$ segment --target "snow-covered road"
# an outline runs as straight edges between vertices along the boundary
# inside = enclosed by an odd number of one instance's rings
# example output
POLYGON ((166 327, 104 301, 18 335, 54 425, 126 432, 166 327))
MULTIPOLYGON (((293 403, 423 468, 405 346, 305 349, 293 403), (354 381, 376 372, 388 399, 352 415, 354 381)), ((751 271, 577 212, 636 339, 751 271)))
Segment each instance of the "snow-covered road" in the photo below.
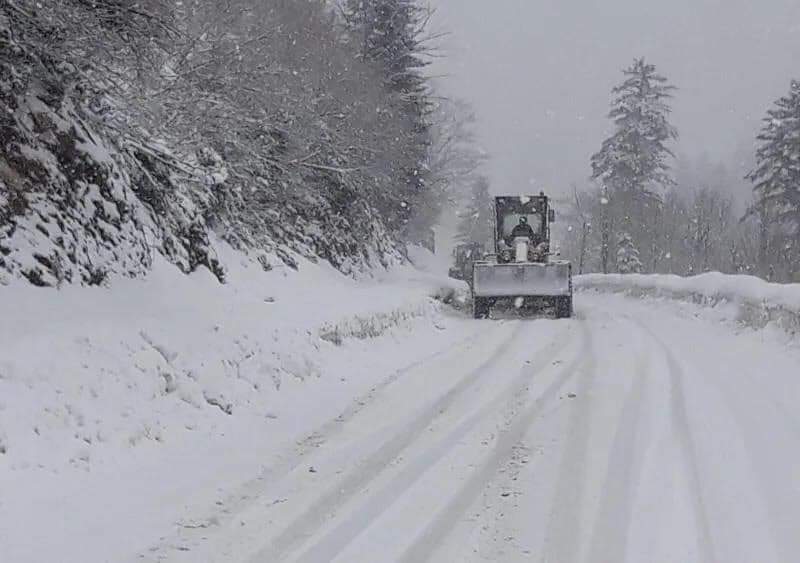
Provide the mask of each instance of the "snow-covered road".
POLYGON ((757 332, 739 332, 704 318, 692 307, 587 293, 578 298, 578 318, 570 321, 482 321, 481 331, 391 376, 299 444, 264 461, 265 471, 243 485, 216 512, 198 516, 197 526, 184 526, 143 557, 155 561, 340 562, 418 561, 675 562, 792 562, 800 555, 800 398, 800 356, 797 349, 757 332))

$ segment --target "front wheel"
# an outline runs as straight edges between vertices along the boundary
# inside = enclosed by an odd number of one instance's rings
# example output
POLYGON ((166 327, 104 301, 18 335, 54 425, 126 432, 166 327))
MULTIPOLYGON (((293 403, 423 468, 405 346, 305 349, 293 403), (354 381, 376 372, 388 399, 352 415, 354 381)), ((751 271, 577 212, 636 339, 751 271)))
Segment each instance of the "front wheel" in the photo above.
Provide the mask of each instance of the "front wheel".
POLYGON ((571 318, 573 314, 573 300, 571 294, 570 296, 560 297, 556 298, 555 308, 556 318, 558 319, 571 318))
POLYGON ((485 319, 489 317, 490 313, 491 303, 488 298, 483 298, 475 296, 473 298, 473 317, 476 319, 485 319))

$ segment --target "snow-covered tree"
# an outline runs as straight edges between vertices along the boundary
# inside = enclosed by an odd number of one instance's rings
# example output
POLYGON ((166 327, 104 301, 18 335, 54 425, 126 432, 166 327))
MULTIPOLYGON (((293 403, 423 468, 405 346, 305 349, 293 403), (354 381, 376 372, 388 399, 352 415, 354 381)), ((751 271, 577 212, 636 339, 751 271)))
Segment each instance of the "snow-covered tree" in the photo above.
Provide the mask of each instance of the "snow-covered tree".
POLYGON ((627 194, 633 198, 655 197, 654 189, 671 185, 673 181, 669 174, 668 158, 674 155, 666 144, 677 137, 677 131, 669 122, 670 107, 669 102, 675 89, 664 76, 658 74, 654 65, 647 64, 644 59, 636 59, 632 65, 623 71, 626 78, 623 83, 614 88, 612 106, 609 117, 615 122, 616 132, 603 143, 601 150, 592 157, 593 178, 616 192, 627 194))
POLYGON ((769 110, 758 138, 761 144, 756 153, 757 162, 755 170, 748 176, 755 184, 756 203, 753 208, 756 215, 772 217, 777 225, 768 225, 762 220, 766 230, 762 236, 762 263, 772 262, 779 257, 793 264, 789 276, 800 268, 796 262, 800 259, 800 81, 792 81, 789 93, 775 102, 775 106, 769 110), (770 241, 776 250, 771 257, 766 256, 770 241))
POLYGON ((423 72, 426 65, 425 29, 430 13, 415 0, 344 0, 342 7, 353 41, 358 42, 363 60, 381 69, 383 85, 391 95, 384 107, 377 108, 378 114, 384 119, 403 122, 403 134, 395 137, 395 141, 404 143, 403 157, 393 162, 392 175, 400 182, 393 193, 386 193, 381 206, 400 210, 401 228, 409 239, 418 238, 435 218, 431 212, 438 202, 429 191, 428 179, 429 171, 428 159, 431 142, 430 119, 431 105, 427 80, 423 72))
POLYGON ((461 242, 473 242, 488 245, 491 239, 493 226, 492 208, 492 202, 489 190, 490 184, 487 178, 483 176, 478 176, 473 180, 471 193, 461 214, 461 219, 458 225, 457 239, 461 242))
POLYGON ((626 232, 619 232, 617 239, 617 268, 619 272, 623 274, 640 273, 642 270, 642 264, 639 257, 639 253, 630 234, 626 232))
POLYGON ((607 192, 608 206, 604 211, 607 215, 602 222, 606 239, 610 239, 610 230, 619 228, 632 233, 650 250, 648 227, 660 201, 660 190, 673 184, 670 174, 669 160, 673 155, 667 143, 677 138, 677 130, 669 123, 670 107, 669 102, 675 89, 654 67, 643 59, 638 59, 623 71, 626 80, 612 90, 613 97, 609 117, 615 124, 615 132, 602 143, 600 151, 591 157, 592 177, 607 192))
POLYGON ((692 274, 706 272, 713 269, 726 271, 732 266, 727 262, 729 257, 725 244, 728 239, 730 226, 732 221, 732 201, 729 196, 708 188, 702 188, 694 191, 691 204, 688 208, 686 241, 689 253, 689 262, 686 272, 692 274))
POLYGON ((441 98, 436 101, 434 112, 432 112, 431 145, 429 153, 429 164, 428 187, 442 198, 452 202, 463 194, 463 190, 470 189, 479 169, 487 160, 486 154, 478 148, 474 132, 475 116, 471 106, 462 100, 441 98))

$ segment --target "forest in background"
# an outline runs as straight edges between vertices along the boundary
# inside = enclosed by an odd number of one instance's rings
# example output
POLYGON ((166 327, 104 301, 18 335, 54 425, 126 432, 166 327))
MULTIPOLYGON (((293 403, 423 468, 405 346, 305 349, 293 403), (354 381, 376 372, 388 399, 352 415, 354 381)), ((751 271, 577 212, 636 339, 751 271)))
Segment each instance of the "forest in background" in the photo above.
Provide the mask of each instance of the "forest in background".
POLYGON ((579 272, 662 273, 693 275, 711 271, 753 275, 777 282, 800 282, 800 86, 792 80, 789 94, 777 101, 764 118, 762 130, 755 141, 755 154, 739 153, 732 168, 713 163, 707 158, 674 157, 679 133, 670 123, 670 100, 681 93, 652 65, 640 58, 624 70, 624 80, 613 90, 610 116, 615 130, 592 158, 591 188, 574 190, 567 202, 567 230, 563 249, 576 263, 579 272))
MULTIPOLYGON (((576 273, 666 273, 689 276, 711 271, 752 275, 775 282, 800 282, 800 83, 792 80, 789 94, 776 101, 763 120, 763 129, 754 141, 754 150, 741 149, 735 156, 735 164, 728 167, 704 157, 675 156, 680 133, 670 122, 671 100, 681 92, 644 59, 637 59, 623 71, 623 81, 613 89, 609 115, 614 131, 590 159, 591 173, 585 186, 573 186, 569 194, 558 193, 555 203, 560 213, 555 239, 562 255, 573 261, 576 273)), ((492 236, 491 194, 505 189, 491 189, 484 179, 474 183, 459 229, 459 241, 489 243, 492 236)))

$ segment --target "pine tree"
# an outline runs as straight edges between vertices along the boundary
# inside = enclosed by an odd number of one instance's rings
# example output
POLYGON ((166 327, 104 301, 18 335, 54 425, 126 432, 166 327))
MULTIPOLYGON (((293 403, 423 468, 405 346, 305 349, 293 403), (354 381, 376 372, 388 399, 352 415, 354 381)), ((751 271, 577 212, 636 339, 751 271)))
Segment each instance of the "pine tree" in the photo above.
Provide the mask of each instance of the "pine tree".
POLYGON ((609 204, 608 215, 604 223, 609 231, 605 234, 608 239, 616 221, 624 231, 635 233, 637 239, 643 241, 649 240, 647 231, 648 219, 660 203, 659 188, 666 188, 674 183, 670 175, 669 158, 674 156, 667 144, 678 137, 677 131, 669 122, 670 109, 669 102, 675 89, 662 75, 658 74, 654 65, 647 64, 644 59, 636 59, 632 65, 624 70, 625 80, 612 90, 613 100, 609 118, 613 120, 616 127, 614 134, 603 142, 601 150, 592 157, 592 179, 599 182, 608 195, 609 204))
POLYGON ((593 178, 609 186, 612 190, 626 192, 639 196, 651 195, 654 187, 672 185, 667 157, 674 156, 666 143, 677 138, 677 131, 668 121, 671 110, 668 102, 675 88, 669 84, 666 78, 658 74, 654 65, 647 64, 644 59, 637 59, 632 66, 624 70, 625 81, 613 89, 614 99, 609 117, 616 124, 616 133, 604 142, 600 152, 592 157, 593 178))
MULTIPOLYGON (((756 202, 753 208, 753 214, 763 217, 770 216, 778 223, 777 227, 789 231, 778 237, 795 241, 794 257, 800 256, 800 226, 800 81, 792 81, 789 94, 779 99, 773 109, 769 110, 758 140, 762 143, 756 153, 757 167, 747 176, 755 185, 756 202)), ((769 233, 763 232, 762 237, 762 244, 766 245, 769 233)), ((765 249, 762 257, 762 267, 768 262, 765 249)), ((766 221, 761 220, 765 229, 768 227, 766 221)))
POLYGON ((622 232, 618 234, 617 247, 617 268, 620 274, 640 273, 642 269, 642 264, 639 257, 639 253, 630 234, 626 232, 622 232))
POLYGON ((462 215, 458 226, 457 241, 462 242, 473 242, 487 245, 492 235, 492 207, 489 189, 490 185, 488 179, 479 175, 473 182, 472 191, 462 215))
POLYGON ((400 181, 397 192, 383 204, 393 207, 397 212, 401 230, 408 239, 415 239, 435 221, 437 200, 428 192, 427 177, 431 131, 429 120, 431 109, 427 80, 423 73, 426 65, 423 34, 428 14, 413 0, 345 0, 342 10, 353 40, 359 41, 362 59, 378 67, 382 73, 384 86, 393 97, 389 106, 377 110, 388 120, 399 120, 404 123, 405 136, 394 140, 404 145, 405 161, 396 163, 392 172, 400 181))
POLYGON ((411 95, 425 91, 425 79, 420 72, 427 64, 422 57, 422 33, 426 19, 424 10, 413 0, 349 0, 344 10, 348 22, 353 30, 357 31, 362 41, 362 55, 365 60, 378 62, 386 72, 386 83, 390 90, 411 95))

